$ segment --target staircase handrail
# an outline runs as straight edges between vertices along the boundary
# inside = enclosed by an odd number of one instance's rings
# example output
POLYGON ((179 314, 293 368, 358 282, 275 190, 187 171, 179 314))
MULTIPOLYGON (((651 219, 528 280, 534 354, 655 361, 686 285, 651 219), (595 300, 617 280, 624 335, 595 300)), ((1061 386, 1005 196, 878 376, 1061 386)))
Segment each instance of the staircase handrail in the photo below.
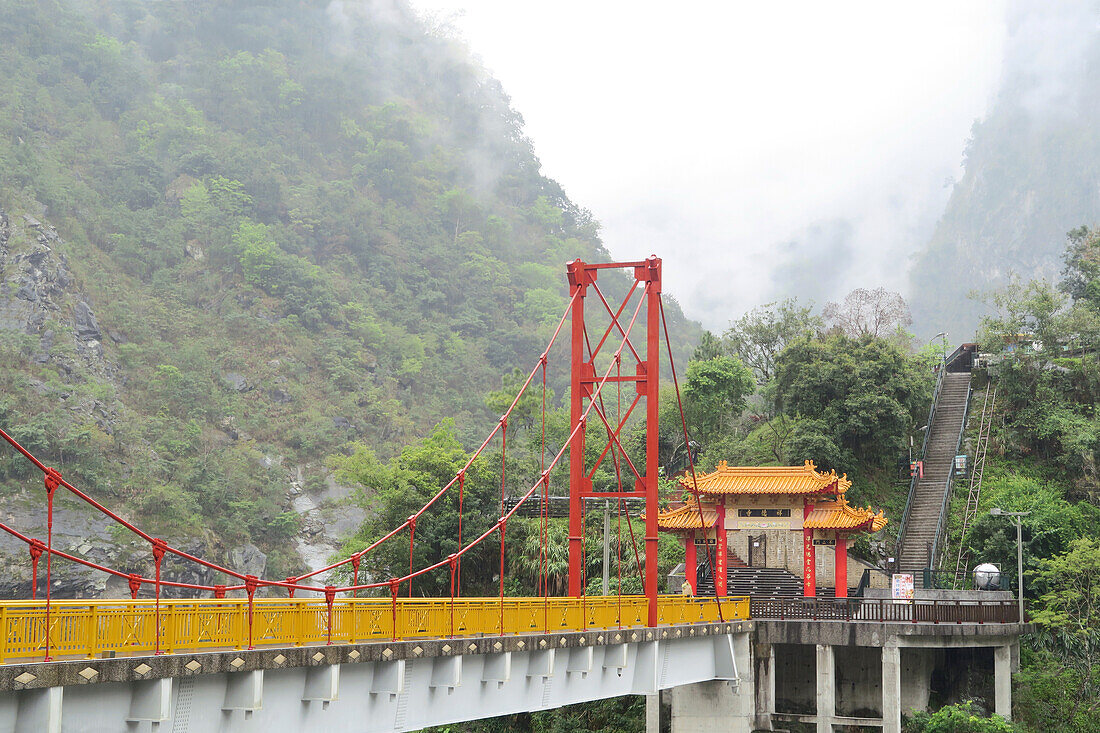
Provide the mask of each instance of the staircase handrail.
MULTIPOLYGON (((933 539, 931 552, 929 560, 929 566, 934 568, 938 564, 937 559, 942 550, 941 541, 946 529, 946 518, 952 492, 955 472, 954 457, 946 482, 937 528, 933 539)), ((973 389, 972 384, 968 382, 966 399, 959 431, 955 446, 954 454, 956 457, 961 446, 967 422, 973 389)))
MULTIPOLYGON (((911 472, 911 477, 905 509, 899 526, 894 555, 895 561, 900 563, 902 544, 914 499, 916 487, 919 479, 918 472, 911 472)), ((923 462, 940 392, 941 392, 947 365, 942 362, 939 367, 938 374, 931 401, 920 452, 920 460, 923 462)))
POLYGON ((959 538, 959 545, 955 573, 957 579, 964 568, 964 558, 969 558, 965 550, 965 538, 975 514, 980 496, 986 458, 996 400, 997 387, 987 383, 983 404, 977 444, 971 470, 971 480, 959 538), (989 395, 992 386, 992 397, 989 395))

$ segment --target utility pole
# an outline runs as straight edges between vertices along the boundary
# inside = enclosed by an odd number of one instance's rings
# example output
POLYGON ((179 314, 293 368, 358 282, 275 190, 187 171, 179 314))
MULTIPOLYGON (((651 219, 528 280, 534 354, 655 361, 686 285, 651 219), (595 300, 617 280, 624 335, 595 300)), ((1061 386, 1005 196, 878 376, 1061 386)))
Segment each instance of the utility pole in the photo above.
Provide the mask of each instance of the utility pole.
POLYGON ((1022 556, 1022 518, 1029 515, 1031 512, 1006 512, 999 508, 995 507, 990 509, 990 514, 994 516, 1006 516, 1015 524, 1017 537, 1018 584, 1017 590, 1019 609, 1019 623, 1024 623, 1023 571, 1022 556))

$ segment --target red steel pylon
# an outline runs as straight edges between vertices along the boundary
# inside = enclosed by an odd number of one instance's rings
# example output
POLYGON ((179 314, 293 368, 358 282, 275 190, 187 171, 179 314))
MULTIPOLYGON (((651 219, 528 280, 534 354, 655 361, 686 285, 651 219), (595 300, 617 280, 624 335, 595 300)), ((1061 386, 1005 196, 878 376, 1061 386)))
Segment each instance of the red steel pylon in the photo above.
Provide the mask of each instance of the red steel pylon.
POLYGON ((570 442, 569 592, 570 597, 583 595, 584 548, 583 504, 586 498, 644 498, 646 510, 644 591, 649 601, 648 626, 657 625, 658 407, 660 356, 660 329, 661 259, 651 255, 646 261, 590 264, 577 259, 569 263, 567 269, 572 299, 570 428, 572 435, 570 442), (588 466, 585 459, 585 431, 583 425, 577 430, 593 400, 594 385, 601 381, 596 372, 595 360, 614 331, 626 342, 627 352, 620 348, 613 358, 620 360, 618 375, 604 380, 635 384, 635 395, 629 408, 622 415, 608 415, 595 403, 589 411, 598 417, 606 428, 608 439, 594 465, 588 466), (594 490, 592 477, 609 452, 622 457, 634 478, 634 489, 612 492, 594 490), (630 416, 644 399, 645 403, 645 461, 640 471, 621 445, 621 435, 630 416), (633 269, 634 284, 615 309, 596 283, 600 269, 633 269), (641 354, 630 339, 629 330, 618 320, 640 287, 645 301, 646 344, 641 354), (596 310, 602 319, 604 310, 611 320, 594 348, 587 339, 585 301, 594 293, 598 299, 596 310), (634 375, 621 361, 623 357, 635 360, 634 375))

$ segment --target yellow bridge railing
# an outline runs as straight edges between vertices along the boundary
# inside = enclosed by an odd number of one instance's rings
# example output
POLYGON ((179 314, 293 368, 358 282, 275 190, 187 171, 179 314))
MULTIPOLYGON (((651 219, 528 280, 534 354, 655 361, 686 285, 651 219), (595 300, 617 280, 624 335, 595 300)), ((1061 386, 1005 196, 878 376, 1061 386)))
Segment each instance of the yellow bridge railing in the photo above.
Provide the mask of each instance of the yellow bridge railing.
MULTIPOLYGON (((82 657, 142 655, 153 653, 159 632, 159 649, 164 653, 240 648, 364 642, 376 640, 549 633, 593 629, 645 627, 648 608, 645 596, 607 596, 579 598, 505 598, 502 605, 499 598, 424 599, 336 598, 330 608, 323 599, 255 599, 250 626, 248 601, 244 599, 162 600, 158 617, 153 600, 56 601, 51 604, 49 645, 51 657, 82 657)), ((0 626, 5 632, 0 642, 0 663, 41 660, 45 652, 45 608, 41 601, 0 601, 0 626)), ((678 596, 663 596, 658 599, 658 624, 665 625, 720 621, 715 600, 678 596)), ((749 618, 748 597, 729 597, 721 600, 723 620, 740 620, 749 618)))

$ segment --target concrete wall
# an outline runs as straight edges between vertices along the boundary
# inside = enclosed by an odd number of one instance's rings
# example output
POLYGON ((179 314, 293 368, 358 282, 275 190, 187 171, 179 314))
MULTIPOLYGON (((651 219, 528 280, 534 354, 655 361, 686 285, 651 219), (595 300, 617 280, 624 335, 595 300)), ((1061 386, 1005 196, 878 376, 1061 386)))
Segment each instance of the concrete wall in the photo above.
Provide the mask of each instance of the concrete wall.
POLYGON ((808 644, 776 644, 774 648, 774 711, 788 713, 813 714, 816 710, 816 683, 817 676, 816 647, 808 644))
POLYGON ((835 646, 834 651, 836 698, 835 709, 836 715, 855 717, 882 717, 882 683, 881 650, 876 648, 835 646))
POLYGON ((903 714, 909 715, 911 711, 928 711, 930 689, 933 672, 937 665, 937 661, 942 662, 944 656, 943 650, 928 648, 901 648, 900 653, 902 680, 901 709, 903 714))

